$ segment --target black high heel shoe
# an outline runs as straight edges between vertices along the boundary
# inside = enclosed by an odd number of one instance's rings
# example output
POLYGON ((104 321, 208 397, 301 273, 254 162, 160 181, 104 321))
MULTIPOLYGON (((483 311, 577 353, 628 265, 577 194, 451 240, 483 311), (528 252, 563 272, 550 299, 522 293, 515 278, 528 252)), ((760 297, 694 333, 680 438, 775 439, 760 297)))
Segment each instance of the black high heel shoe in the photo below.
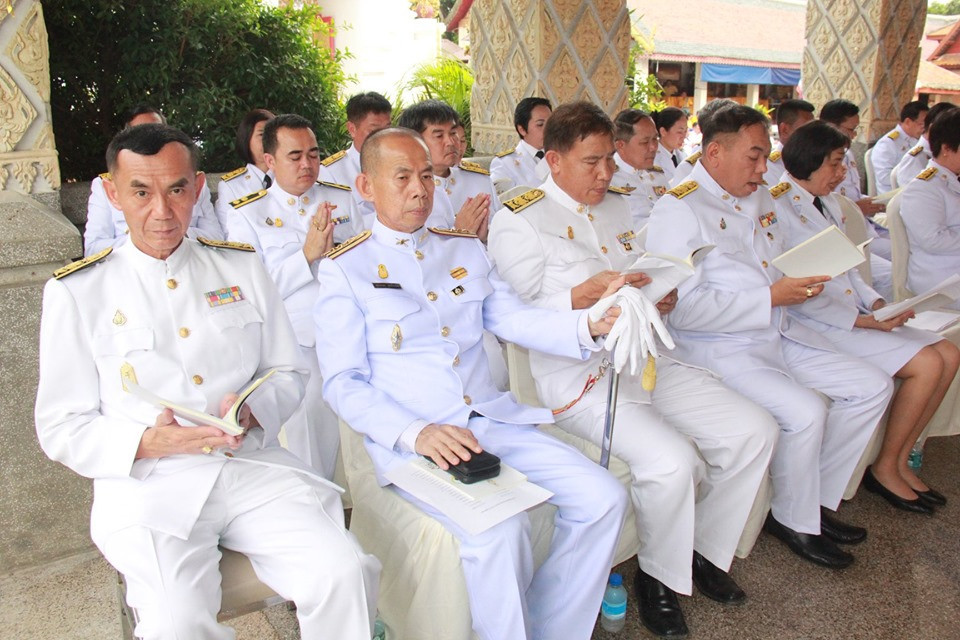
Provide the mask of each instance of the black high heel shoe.
POLYGON ((879 482, 873 474, 872 470, 869 466, 864 474, 863 485, 867 490, 880 496, 893 506, 902 510, 926 514, 930 515, 934 513, 934 508, 919 498, 911 500, 903 498, 892 492, 879 482))

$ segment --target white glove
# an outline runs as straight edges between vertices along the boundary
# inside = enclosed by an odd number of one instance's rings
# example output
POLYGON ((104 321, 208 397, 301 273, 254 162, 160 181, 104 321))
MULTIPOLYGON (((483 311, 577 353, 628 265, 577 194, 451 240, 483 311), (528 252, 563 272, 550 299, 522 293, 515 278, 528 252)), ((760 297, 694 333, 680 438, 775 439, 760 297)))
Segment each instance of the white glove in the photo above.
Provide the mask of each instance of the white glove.
POLYGON ((614 294, 598 301, 588 312, 590 319, 595 322, 600 320, 605 312, 612 306, 619 306, 621 311, 605 341, 604 346, 612 354, 614 366, 618 373, 626 366, 631 375, 637 375, 646 363, 648 354, 658 358, 656 339, 658 335, 668 349, 672 349, 675 345, 660 316, 655 304, 646 297, 641 290, 630 286, 624 286, 614 294))

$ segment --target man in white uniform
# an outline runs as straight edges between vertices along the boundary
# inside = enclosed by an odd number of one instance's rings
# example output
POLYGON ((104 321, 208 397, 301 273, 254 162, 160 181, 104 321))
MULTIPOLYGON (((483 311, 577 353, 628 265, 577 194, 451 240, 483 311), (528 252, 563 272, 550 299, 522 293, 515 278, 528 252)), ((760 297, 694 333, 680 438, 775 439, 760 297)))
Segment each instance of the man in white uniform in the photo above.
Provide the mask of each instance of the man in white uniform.
POLYGON ((882 194, 892 190, 890 178, 891 173, 905 154, 916 145, 923 131, 925 119, 928 109, 927 103, 918 101, 907 102, 901 110, 900 115, 900 121, 895 128, 886 134, 877 141, 872 152, 871 161, 875 174, 877 193, 882 194))
POLYGON ((276 443, 280 426, 300 403, 306 371, 275 287, 248 246, 203 239, 200 243, 183 237, 204 178, 196 172, 197 149, 187 135, 165 125, 145 125, 120 132, 106 154, 113 181, 106 186, 112 203, 124 210, 132 242, 61 269, 45 286, 40 341, 40 380, 36 405, 37 434, 47 456, 94 480, 95 499, 91 515, 91 536, 108 561, 126 577, 128 603, 138 611, 137 637, 151 639, 187 638, 230 639, 235 633, 215 620, 221 603, 218 544, 248 555, 258 576, 285 598, 295 601, 303 639, 327 638, 333 628, 338 639, 369 640, 378 588, 379 565, 343 527, 343 512, 336 490, 276 443), (235 402, 237 390, 271 370, 276 371, 251 397, 240 415, 241 435, 229 435, 215 427, 180 423, 169 409, 162 411, 124 390, 120 368, 131 364, 142 387, 183 407, 220 416, 235 402))
POLYGON ((822 507, 835 511, 850 478, 892 395, 892 381, 884 372, 857 359, 836 353, 826 340, 789 317, 785 309, 820 294, 827 277, 785 278, 771 263, 783 251, 785 230, 777 218, 769 192, 761 187, 770 145, 766 118, 753 108, 738 106, 717 112, 704 139, 704 154, 689 181, 668 192, 653 209, 647 239, 648 251, 680 256, 707 244, 716 245, 697 268, 697 273, 680 286, 678 305, 668 318, 677 340, 676 357, 717 371, 725 383, 771 412, 782 428, 770 468, 774 489, 771 514, 765 527, 801 557, 826 567, 841 568, 852 564, 853 556, 838 547, 831 532, 847 528, 837 520, 824 523, 822 507), (832 402, 829 409, 815 391, 823 392, 832 402))
MULTIPOLYGON (((122 211, 113 206, 105 192, 104 181, 110 181, 110 172, 101 174, 92 180, 87 208, 87 218, 84 230, 84 255, 91 256, 109 247, 117 248, 126 242, 130 233, 122 211)), ((201 193, 197 199, 189 226, 186 231, 187 236, 191 238, 203 236, 209 239, 222 240, 225 236, 214 210, 211 193, 204 181, 201 193)), ((137 105, 125 114, 124 124, 125 128, 150 123, 167 124, 164 116, 155 108, 145 105, 137 105)))
MULTIPOLYGON (((691 594, 691 556, 693 582, 705 595, 723 603, 741 602, 746 595, 726 573, 767 468, 778 433, 777 423, 767 411, 724 386, 708 372, 662 357, 656 361, 657 386, 651 391, 642 386, 640 376, 621 375, 612 452, 630 465, 637 530, 643 532, 636 585, 642 622, 654 633, 672 638, 688 632, 675 592, 691 594)), ((526 301, 555 310, 585 309, 596 303, 605 287, 644 253, 634 237, 634 227, 623 195, 606 192, 613 174, 614 125, 598 106, 583 102, 559 105, 546 128, 545 149, 551 176, 538 188, 507 202, 492 224, 489 251, 503 277, 526 301)), ((601 371, 602 353, 582 361, 531 351, 531 367, 541 400, 557 414, 558 426, 600 446, 602 440, 607 384, 599 384, 584 392, 587 380, 601 371)), ((671 292, 657 307, 663 313, 669 313, 677 297, 671 292)), ((627 282, 640 287, 648 280, 641 274, 631 274, 627 282)), ((654 137, 653 122, 643 115, 654 137)))
MULTIPOLYGON (((709 123, 712 116, 718 111, 723 108, 738 104, 729 98, 718 98, 711 101, 704 105, 697 114, 698 124, 701 131, 701 148, 702 146, 702 137, 709 128, 709 123)), ((702 148, 695 151, 682 162, 680 162, 669 182, 669 186, 672 188, 685 181, 697 163, 702 154, 702 148)))
POLYGON ((490 169, 491 179, 498 193, 502 193, 515 186, 537 186, 542 180, 537 174, 536 168, 543 158, 543 130, 553 110, 548 99, 536 97, 526 97, 517 104, 514 114, 514 125, 520 140, 514 149, 499 153, 491 162, 490 169))
POLYGON ((283 113, 266 124, 263 139, 265 158, 275 180, 269 189, 259 191, 232 202, 233 210, 228 219, 228 238, 254 246, 278 288, 302 349, 304 360, 312 367, 302 408, 284 425, 288 448, 328 478, 333 478, 339 447, 339 422, 322 398, 322 382, 316 362, 312 312, 319 288, 315 276, 320 257, 336 243, 345 241, 363 230, 362 221, 356 212, 344 207, 342 196, 350 192, 316 183, 319 163, 317 142, 309 121, 297 115, 283 113), (325 191, 330 191, 342 198, 340 206, 332 207, 325 191))
POLYGON ((554 494, 550 501, 558 507, 550 554, 534 573, 527 514, 523 512, 478 535, 470 535, 448 517, 402 490, 390 488, 436 519, 458 539, 475 634, 484 640, 542 639, 587 640, 592 634, 625 510, 626 492, 607 472, 570 447, 538 431, 533 425, 552 421, 550 411, 518 405, 511 395, 495 389, 480 346, 483 327, 525 346, 581 359, 599 348, 589 336, 606 332, 613 325, 609 317, 594 323, 582 312, 556 312, 529 307, 498 277, 475 234, 423 227, 430 213, 435 185, 428 150, 419 135, 409 129, 389 129, 373 135, 364 144, 359 188, 378 210, 372 231, 335 250, 319 267, 320 294, 316 309, 318 355, 325 379, 324 394, 339 415, 363 436, 381 485, 389 485, 384 474, 421 454, 430 457, 444 470, 486 449, 554 494))
POLYGON ((957 108, 954 104, 947 102, 940 102, 930 108, 924 120, 924 130, 917 145, 910 149, 900 160, 893 172, 894 188, 905 186, 926 168, 927 164, 932 157, 929 141, 929 129, 935 119, 945 111, 957 108))
POLYGON ((668 183, 663 168, 653 164, 659 144, 655 125, 651 117, 644 112, 634 109, 627 109, 616 115, 615 122, 615 171, 611 183, 613 187, 624 190, 633 220, 633 229, 639 231, 646 224, 653 205, 668 190, 668 183))
POLYGON ((763 177, 764 181, 771 186, 777 184, 784 172, 784 167, 781 159, 783 146, 789 139, 793 131, 800 126, 814 119, 815 106, 805 100, 795 99, 789 99, 780 103, 776 112, 776 120, 779 140, 770 154, 767 163, 767 170, 763 177))
MULTIPOLYGON (((960 183, 957 178, 960 173, 960 110, 950 110, 939 116, 931 126, 929 133, 932 158, 924 171, 906 186, 902 194, 901 214, 908 236, 910 251, 906 286, 916 293, 923 293, 951 275, 960 273, 960 183)), ((953 306, 960 308, 960 301, 953 306)))

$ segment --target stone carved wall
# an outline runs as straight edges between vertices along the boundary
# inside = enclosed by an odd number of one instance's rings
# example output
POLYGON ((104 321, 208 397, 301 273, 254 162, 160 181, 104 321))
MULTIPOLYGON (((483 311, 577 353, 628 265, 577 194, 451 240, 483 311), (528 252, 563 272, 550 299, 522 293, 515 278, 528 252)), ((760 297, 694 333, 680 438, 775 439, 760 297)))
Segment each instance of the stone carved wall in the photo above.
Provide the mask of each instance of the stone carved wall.
POLYGON ((527 96, 546 96, 554 105, 582 98, 594 102, 612 114, 626 106, 627 91, 624 85, 630 41, 628 12, 624 0, 476 0, 471 9, 471 63, 475 76, 471 104, 474 149, 481 153, 492 153, 514 147, 518 138, 513 126, 513 110, 519 100, 527 96))
POLYGON ((35 0, 18 0, 12 3, 12 12, 0 9, 0 190, 9 190, 32 194, 42 193, 60 189, 60 174, 50 115, 50 80, 48 43, 40 1, 35 0))
POLYGON ((919 43, 922 36, 927 4, 925 0, 808 0, 806 33, 807 43, 803 58, 804 97, 819 107, 832 98, 844 98, 860 105, 862 126, 860 137, 864 142, 876 140, 897 123, 901 106, 911 100, 914 93, 920 54, 919 43))

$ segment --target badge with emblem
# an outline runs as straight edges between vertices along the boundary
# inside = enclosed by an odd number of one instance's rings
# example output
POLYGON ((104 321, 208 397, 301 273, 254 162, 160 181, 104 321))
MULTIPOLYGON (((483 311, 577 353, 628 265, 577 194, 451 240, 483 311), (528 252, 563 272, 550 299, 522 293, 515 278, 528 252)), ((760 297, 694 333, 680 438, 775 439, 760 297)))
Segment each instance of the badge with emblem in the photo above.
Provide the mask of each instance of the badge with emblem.
POLYGON ((389 274, 385 265, 379 263, 377 272, 379 277, 382 279, 385 279, 389 277, 389 274))
POLYGON ((803 215, 801 215, 800 218, 801 223, 806 224, 808 223, 808 219, 803 215))
POLYGON ((622 245, 625 251, 632 251, 632 246, 631 241, 636 237, 634 231, 631 230, 617 235, 617 239, 622 245))
POLYGON ((464 279, 468 274, 468 270, 464 267, 460 266, 455 268, 450 271, 450 275, 455 279, 464 279))
POLYGON ((120 326, 126 323, 126 319, 125 315, 120 311, 122 310, 117 309, 115 314, 112 320, 113 324, 120 326))
POLYGON ((453 289, 450 291, 452 292, 454 296, 458 296, 462 294, 465 290, 463 286, 458 285, 453 289))
POLYGON ((770 241, 772 242, 775 240, 774 236, 771 232, 767 232, 767 236, 770 241))
POLYGON ((391 333, 391 343, 392 349, 396 352, 400 350, 402 343, 403 338, 401 330, 398 324, 395 324, 391 333))
POLYGON ((342 224, 349 222, 350 218, 349 216, 339 216, 341 217, 331 218, 331 222, 332 222, 334 226, 342 224))
POLYGON ((721 230, 725 230, 727 227, 727 225, 724 218, 721 218, 720 223, 719 225, 721 230))
POLYGON ((206 292, 204 295, 210 307, 217 307, 245 300, 239 286, 231 286, 212 291, 206 292))
POLYGON ((663 196, 667 191, 666 187, 662 186, 655 186, 654 185, 653 190, 656 196, 659 197, 663 196))
POLYGON ((572 228, 572 226, 568 226, 567 229, 567 235, 570 240, 574 239, 574 232, 572 228))

